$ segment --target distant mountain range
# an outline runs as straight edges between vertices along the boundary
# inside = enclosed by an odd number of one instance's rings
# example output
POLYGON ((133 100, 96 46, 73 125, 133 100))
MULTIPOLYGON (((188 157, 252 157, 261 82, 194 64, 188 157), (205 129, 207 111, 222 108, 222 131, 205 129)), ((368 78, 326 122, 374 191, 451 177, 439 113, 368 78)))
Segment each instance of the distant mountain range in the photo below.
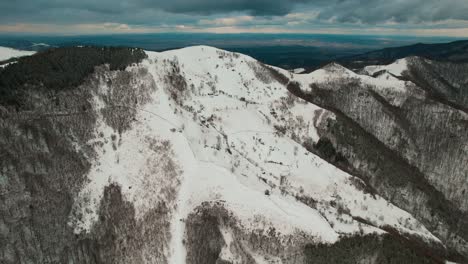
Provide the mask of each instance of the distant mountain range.
POLYGON ((412 45, 399 47, 389 48, 373 51, 358 55, 355 55, 338 59, 338 62, 349 67, 358 68, 369 65, 388 64, 398 59, 413 56, 422 57, 428 59, 449 62, 468 62, 468 40, 462 40, 448 43, 436 44, 426 44, 420 43, 412 45))
POLYGON ((409 56, 419 56, 431 59, 448 58, 454 62, 459 55, 466 59, 466 41, 448 42, 456 40, 452 38, 393 37, 368 36, 326 35, 296 34, 168 34, 101 35, 82 36, 0 36, 0 46, 9 47, 21 50, 39 51, 53 47, 90 46, 134 47, 157 52, 173 49, 199 45, 208 45, 232 52, 236 52, 248 55, 264 63, 286 69, 304 68, 308 72, 324 66, 330 62, 335 61, 352 68, 376 64, 388 64, 397 59, 409 56), (417 42, 422 43, 447 43, 445 44, 419 44, 406 46, 417 42), (363 61, 361 65, 350 65, 356 61, 363 61))

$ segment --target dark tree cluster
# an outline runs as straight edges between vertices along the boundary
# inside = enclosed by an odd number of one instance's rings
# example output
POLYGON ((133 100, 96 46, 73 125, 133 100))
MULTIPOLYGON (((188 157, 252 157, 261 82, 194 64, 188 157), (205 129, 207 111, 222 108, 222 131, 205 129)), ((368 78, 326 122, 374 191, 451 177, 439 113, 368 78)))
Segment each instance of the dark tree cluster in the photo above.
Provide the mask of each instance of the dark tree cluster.
POLYGON ((387 235, 382 238, 375 235, 367 235, 360 237, 346 237, 334 244, 322 244, 314 245, 310 244, 305 247, 304 251, 306 263, 326 263, 331 264, 335 263, 339 264, 371 263, 371 258, 376 260, 372 263, 388 264, 411 263, 418 263, 422 264, 439 263, 440 260, 427 255, 425 253, 403 243, 398 239, 392 236, 387 235))
POLYGON ((79 86, 87 76, 94 72, 94 68, 99 65, 108 64, 111 70, 123 70, 128 66, 134 63, 137 63, 147 57, 145 53, 142 49, 113 47, 66 47, 62 48, 52 49, 31 56, 18 59, 18 61, 0 70, 0 105, 7 106, 22 107, 22 98, 28 90, 39 89, 54 92, 64 89, 70 89, 79 86))
POLYGON ((314 146, 314 147, 321 156, 330 161, 334 163, 337 162, 347 162, 346 158, 344 157, 342 153, 336 151, 336 150, 332 142, 328 139, 329 138, 323 137, 319 139, 319 140, 314 146))

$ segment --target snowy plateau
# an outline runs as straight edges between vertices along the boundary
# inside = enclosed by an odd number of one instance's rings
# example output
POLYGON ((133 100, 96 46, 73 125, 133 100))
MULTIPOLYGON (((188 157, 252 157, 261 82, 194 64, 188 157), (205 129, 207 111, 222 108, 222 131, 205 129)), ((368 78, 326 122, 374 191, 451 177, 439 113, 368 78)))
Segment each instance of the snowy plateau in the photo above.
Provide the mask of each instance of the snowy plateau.
MULTIPOLYGON (((3 61, 9 60, 9 59, 32 55, 36 52, 33 51, 26 51, 18 50, 10 48, 4 47, 0 47, 0 62, 3 61)), ((0 67, 4 67, 8 64, 2 64, 4 65, 0 65, 0 67)))

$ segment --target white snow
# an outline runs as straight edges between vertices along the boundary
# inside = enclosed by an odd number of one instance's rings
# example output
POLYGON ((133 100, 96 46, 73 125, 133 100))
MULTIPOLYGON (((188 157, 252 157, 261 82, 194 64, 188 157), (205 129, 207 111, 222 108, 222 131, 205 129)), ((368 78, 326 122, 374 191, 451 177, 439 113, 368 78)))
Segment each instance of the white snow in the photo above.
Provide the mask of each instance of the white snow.
POLYGON ((295 68, 297 69, 293 69, 292 72, 296 74, 300 74, 305 72, 306 70, 303 68, 295 68))
POLYGON ((377 72, 382 71, 386 71, 391 74, 395 76, 401 77, 404 71, 408 70, 408 63, 406 58, 402 59, 400 59, 395 61, 394 63, 387 65, 368 66, 364 68, 364 72, 368 74, 368 75, 372 75, 377 72))
POLYGON ((32 51, 28 51, 18 50, 6 47, 0 47, 0 61, 8 60, 8 59, 25 56, 29 56, 34 54, 36 52, 32 51))
POLYGON ((33 46, 34 47, 38 46, 45 47, 50 47, 50 45, 46 43, 33 43, 32 47, 33 46))
MULTIPOLYGON (((358 74, 338 64, 334 63, 320 69, 316 70, 308 74, 294 75, 292 79, 301 83, 303 88, 307 91, 310 83, 330 83, 339 82, 346 79, 356 81, 374 88, 378 92, 393 91, 403 93, 407 90, 408 82, 400 80, 388 74, 386 75, 375 78, 371 76, 367 75, 358 74)), ((397 72, 397 66, 402 67, 403 62, 395 63, 396 67, 390 67, 397 72)), ((340 85, 330 85, 334 89, 340 89, 340 85)))
MULTIPOLYGON (((296 99, 289 105, 285 105, 289 94, 283 85, 274 80, 260 81, 251 65, 258 63, 250 57, 231 53, 204 46, 198 46, 159 53, 147 52, 149 58, 139 65, 148 69, 157 85, 150 102, 140 109, 133 128, 121 134, 122 143, 117 150, 112 149, 111 135, 116 133, 99 117, 95 134, 104 133, 104 138, 95 137, 105 145, 95 149, 99 153, 88 176, 89 182, 82 190, 76 205, 84 216, 82 220, 71 219, 76 232, 89 232, 98 215, 98 206, 105 187, 111 183, 118 183, 122 188, 125 199, 135 204, 137 219, 145 215, 159 200, 168 198, 156 195, 164 188, 173 185, 163 170, 155 164, 164 157, 164 153, 154 153, 148 145, 148 140, 169 141, 173 152, 170 158, 176 162, 179 169, 176 205, 172 214, 170 263, 185 263, 185 249, 183 243, 185 228, 184 219, 203 202, 220 202, 239 220, 239 224, 246 232, 273 227, 283 236, 305 233, 317 242, 335 243, 341 234, 352 235, 363 233, 384 233, 379 227, 389 225, 407 234, 416 234, 429 240, 438 241, 426 228, 407 213, 378 196, 374 197, 364 193, 352 184, 354 178, 308 151, 301 145, 291 139, 292 131, 300 139, 309 139, 315 142, 319 140, 316 125, 323 118, 334 118, 331 113, 315 105, 296 99), (167 81, 167 75, 173 72, 173 65, 178 65, 181 74, 187 82, 187 89, 180 105, 171 98, 171 88, 167 81), (310 197, 317 202, 315 207, 309 207, 295 197, 310 197), (279 135, 274 128, 279 125, 287 126, 289 134, 279 135), (359 224, 353 217, 365 219, 373 225, 359 224), (349 213, 343 215, 330 203, 334 203, 349 213)), ((379 85, 384 83, 390 87, 401 85, 399 80, 386 81, 356 74, 338 65, 332 65, 327 68, 302 75, 296 75, 283 70, 279 71, 306 87, 312 82, 323 82, 340 76, 357 77, 362 81, 379 85)), ((235 258, 228 248, 223 248, 222 255, 227 259, 235 258)), ((99 109, 103 104, 98 93, 95 97, 95 108, 99 109)), ((222 230, 225 241, 233 240, 228 231, 222 230)))

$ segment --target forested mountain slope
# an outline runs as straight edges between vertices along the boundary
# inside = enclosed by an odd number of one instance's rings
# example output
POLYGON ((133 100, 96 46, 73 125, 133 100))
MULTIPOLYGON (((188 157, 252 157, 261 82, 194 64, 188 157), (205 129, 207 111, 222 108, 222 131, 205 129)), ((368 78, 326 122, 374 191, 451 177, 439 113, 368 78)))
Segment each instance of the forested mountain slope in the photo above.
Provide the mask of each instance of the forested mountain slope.
POLYGON ((407 46, 387 48, 368 52, 363 54, 346 57, 339 60, 344 65, 355 68, 363 67, 369 65, 380 65, 389 64, 398 59, 415 56, 431 60, 460 63, 464 63, 468 62, 468 40, 462 40, 446 43, 429 44, 421 43, 407 46))
MULTIPOLYGON (((0 70, 0 149, 0 263, 11 263, 443 263, 448 260, 464 263, 468 257, 467 203, 468 115, 461 107, 465 101, 455 96, 443 86, 430 86, 403 78, 410 67, 367 68, 358 74, 334 63, 309 74, 297 74, 265 65, 247 56, 204 46, 197 46, 158 53, 136 49, 79 47, 54 49, 24 58, 0 70), (434 89, 447 96, 445 102, 432 95, 434 89)), ((451 86, 466 94, 462 77, 450 78, 451 86)), ((448 78, 441 63, 431 71, 448 78)), ((431 66, 437 62, 423 61, 431 66)))

